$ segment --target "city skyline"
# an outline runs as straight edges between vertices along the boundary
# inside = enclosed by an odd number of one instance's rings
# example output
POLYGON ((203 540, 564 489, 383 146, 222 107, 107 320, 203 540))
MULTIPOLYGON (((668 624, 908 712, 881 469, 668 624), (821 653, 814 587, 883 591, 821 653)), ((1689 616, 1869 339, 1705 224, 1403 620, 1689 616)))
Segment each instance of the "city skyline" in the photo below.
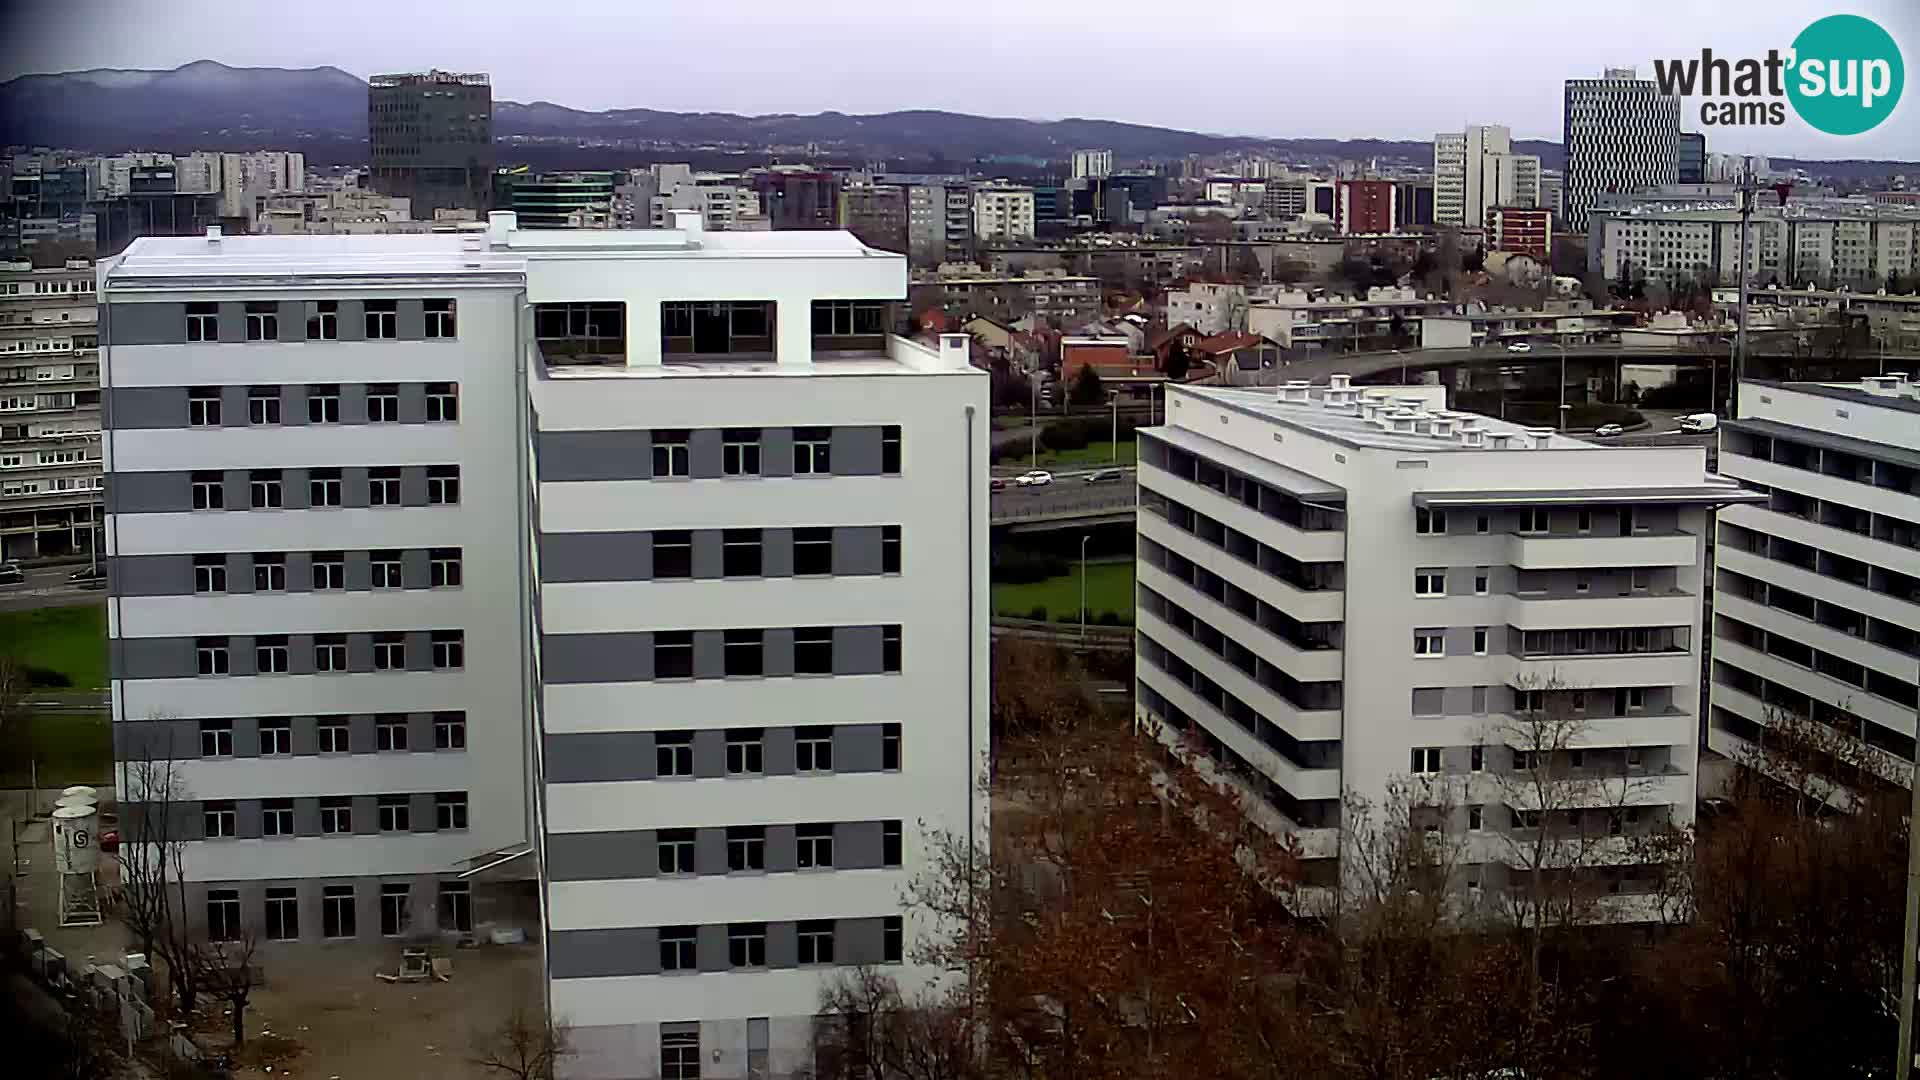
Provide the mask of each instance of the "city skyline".
MULTIPOLYGON (((951 77, 930 78, 920 44, 956 27, 950 15, 873 2, 800 23, 778 8, 662 11, 629 31, 616 21, 622 10, 597 0, 527 9, 502 5, 478 19, 447 21, 443 11, 394 8, 347 0, 294 34, 285 19, 232 0, 183 0, 161 25, 140 17, 138 0, 86 0, 58 5, 31 0, 12 9, 14 29, 0 36, 0 77, 97 68, 164 69, 206 58, 234 66, 335 67, 360 75, 432 67, 489 72, 497 100, 548 101, 578 109, 645 108, 746 114, 876 113, 919 108, 1040 119, 1080 116, 1239 136, 1283 138, 1364 137, 1425 140, 1467 124, 1505 124, 1521 139, 1560 140, 1563 80, 1596 77, 1607 67, 1636 66, 1650 78, 1653 59, 1711 47, 1724 56, 1756 54, 1788 44, 1810 18, 1804 6, 1756 3, 1738 26, 1701 7, 1679 9, 1637 0, 1571 34, 1514 56, 1490 27, 1513 12, 1483 1, 1417 5, 1390 0, 1368 15, 1300 13, 1281 21, 1229 6, 1220 17, 1169 27, 1151 6, 1092 27, 992 0, 977 5, 981 19, 1015 18, 1026 31, 975 53, 951 77), (1164 91, 1165 81, 1064 78, 1063 58, 1152 65, 1172 56, 1204 56, 1211 71, 1242 71, 1269 93, 1208 98, 1164 91), (566 63, 516 46, 574 21, 605 27, 566 40, 566 63), (1447 56, 1457 79, 1432 78, 1435 55, 1447 56), (851 64, 866 72, 859 80, 841 78, 851 64), (721 43, 721 48, 686 49, 688 41, 721 43)), ((1819 135, 1793 117, 1781 128, 1703 129, 1696 101, 1682 108, 1682 128, 1705 131, 1714 150, 1814 159, 1900 158, 1920 143, 1920 109, 1908 102, 1874 131, 1848 139, 1819 135)), ((1854 7, 1906 42, 1920 40, 1920 12, 1895 0, 1869 0, 1854 7)))

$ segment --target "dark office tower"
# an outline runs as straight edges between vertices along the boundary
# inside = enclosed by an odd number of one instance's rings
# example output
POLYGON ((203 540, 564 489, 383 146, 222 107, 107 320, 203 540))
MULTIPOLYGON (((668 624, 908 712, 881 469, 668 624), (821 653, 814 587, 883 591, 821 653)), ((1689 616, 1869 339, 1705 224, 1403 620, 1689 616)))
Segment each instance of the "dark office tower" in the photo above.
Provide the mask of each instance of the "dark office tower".
POLYGON ((839 229, 839 178, 830 172, 809 168, 775 166, 767 169, 756 170, 749 174, 751 186, 760 195, 763 210, 774 230, 839 229))
POLYGON ((1681 132, 1679 136, 1678 153, 1678 181, 1683 184, 1700 184, 1705 182, 1706 141, 1704 133, 1681 132))
POLYGON ((488 75, 433 71, 423 74, 376 75, 370 80, 368 114, 373 188, 384 195, 409 197, 414 219, 431 219, 440 208, 488 209, 492 182, 491 92, 488 75))

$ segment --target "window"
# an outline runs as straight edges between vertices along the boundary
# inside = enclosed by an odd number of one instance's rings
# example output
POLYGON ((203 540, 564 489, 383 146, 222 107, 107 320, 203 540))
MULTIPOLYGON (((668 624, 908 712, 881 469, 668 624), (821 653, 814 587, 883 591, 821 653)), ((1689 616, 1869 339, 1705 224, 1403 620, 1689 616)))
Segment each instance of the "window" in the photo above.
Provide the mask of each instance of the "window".
POLYGON ((761 676, 764 671, 763 631, 756 629, 724 630, 723 639, 724 674, 728 676, 761 676))
POLYGON ((889 723, 882 726, 882 770, 887 771, 898 771, 901 767, 901 725, 897 723, 889 723))
POLYGON ((227 579, 226 556, 218 554, 202 554, 194 556, 194 571, 195 593, 200 594, 213 594, 227 592, 227 579))
POLYGON ((796 827, 797 865, 799 869, 826 869, 833 867, 833 824, 803 824, 796 827))
POLYGON ((344 835, 352 833, 351 806, 351 798, 346 796, 321 798, 319 807, 320 813, 320 832, 325 835, 344 835))
POLYGON ((882 428, 881 459, 881 473, 889 475, 899 475, 902 470, 902 428, 897 425, 887 425, 882 428))
POLYGON ((212 889, 207 892, 207 937, 214 941, 234 941, 241 937, 240 901, 238 891, 231 889, 212 889))
POLYGON ((397 338, 397 320, 398 302, 394 300, 369 300, 364 302, 364 314, 365 336, 368 340, 397 338))
POLYGON ((1625 688, 1620 692, 1617 711, 1622 713, 1640 711, 1644 710, 1646 706, 1646 690, 1642 687, 1625 688))
POLYGON ((902 527, 898 525, 882 526, 881 546, 882 564, 881 569, 882 573, 892 574, 901 573, 902 557, 902 527))
POLYGON ((756 577, 762 575, 762 530, 755 528, 723 530, 723 575, 727 577, 756 577))
POLYGON ((374 635, 373 648, 374 669, 378 671, 402 671, 406 669, 405 643, 403 634, 396 632, 383 632, 374 635))
POLYGON ((248 389, 248 423, 253 426, 276 425, 282 423, 281 398, 278 387, 256 387, 248 389))
POLYGON ((1432 510, 1425 508, 1416 508, 1416 533, 1423 535, 1444 535, 1447 531, 1446 513, 1442 510, 1432 510))
POLYGON ((456 337, 455 303, 454 299, 427 299, 424 303, 425 329, 425 337, 429 339, 450 339, 456 337))
POLYGON ((1582 572, 1576 574, 1575 588, 1576 594, 1586 594, 1590 592, 1591 584, 1590 578, 1588 574, 1582 572))
POLYGON ((803 965, 827 965, 834 963, 834 924, 832 920, 809 920, 798 923, 798 964, 803 965))
POLYGON ((1473 772, 1480 772, 1484 770, 1484 746, 1476 745, 1471 748, 1470 757, 1470 767, 1473 772))
POLYGON ((196 639, 196 659, 197 673, 203 676, 226 675, 230 673, 229 640, 224 637, 205 637, 196 639))
POLYGON ((285 558, 284 554, 263 552, 253 554, 254 586, 255 591, 268 592, 285 591, 287 586, 285 558))
POLYGON ((460 474, 458 465, 440 465, 427 467, 427 486, 428 504, 433 505, 454 505, 460 502, 460 474))
POLYGON ((366 406, 369 423, 393 423, 399 421, 399 400, 397 384, 389 383, 378 383, 368 385, 366 392, 366 406))
POLYGON ((883 821, 882 842, 882 861, 884 866, 897 867, 902 864, 903 848, 903 835, 902 822, 898 820, 883 821))
POLYGON ((766 927, 764 923, 729 924, 728 931, 729 963, 732 968, 763 968, 766 964, 766 927))
POLYGON ((1626 766, 1631 769, 1638 769, 1643 767, 1645 763, 1645 754, 1643 749, 1638 747, 1630 747, 1626 753, 1626 766))
POLYGON ((898 624, 890 624, 882 626, 882 673, 900 673, 902 665, 902 627, 898 624))
POLYGON ((1538 751, 1515 749, 1512 753, 1512 768, 1518 772, 1529 772, 1544 764, 1546 760, 1542 753, 1538 751))
POLYGON ((398 589, 403 587, 402 557, 400 551, 388 549, 370 552, 369 562, 371 587, 375 589, 398 589))
POLYGON ((329 939, 353 938, 356 934, 354 893, 351 885, 323 886, 322 908, 323 924, 323 936, 329 939))
POLYGON ((188 421, 190 426, 201 427, 216 427, 221 425, 221 390, 217 387, 194 387, 189 389, 188 408, 188 421))
POLYGON ((340 422, 340 387, 336 384, 317 384, 307 386, 307 397, 308 419, 310 424, 336 424, 340 422))
POLYGON ((695 874, 694 853, 694 834, 692 829, 668 829, 657 832, 658 869, 662 876, 695 874))
POLYGON ((1547 698, 1546 691, 1539 689, 1515 690, 1515 709, 1523 713, 1540 713, 1545 711, 1547 706, 1547 698))
POLYGON ((1417 596, 1426 597, 1436 597, 1445 595, 1445 573, 1441 570, 1416 570, 1414 577, 1414 591, 1417 596))
POLYGON ((319 717, 317 724, 319 751, 324 754, 350 752, 350 724, 346 716, 319 717))
POLYGON ((833 630, 829 627, 796 628, 794 647, 794 670, 797 675, 827 675, 833 672, 833 630))
POLYGON ((249 475, 249 486, 250 506, 254 509, 277 509, 283 507, 282 477, 279 470, 252 470, 249 475))
POLYGON ((295 834, 294 811, 291 799, 268 799, 262 801, 262 835, 268 837, 290 837, 295 834))
POLYGON ((426 421, 436 423, 449 423, 458 421, 458 407, 457 384, 448 382, 426 384, 426 421))
POLYGON ((439 929, 471 934, 473 928, 471 893, 470 885, 465 882, 440 882, 438 889, 438 902, 437 906, 439 929))
POLYGON ((307 323, 306 336, 308 340, 336 340, 338 336, 338 301, 308 301, 306 307, 307 323))
POLYGON ((1490 532, 1490 516, 1486 514, 1480 514, 1476 516, 1476 533, 1484 535, 1490 532))
POLYGON ((730 729, 726 736, 727 771, 729 775, 761 775, 764 770, 764 735, 762 729, 730 729))
POLYGON ((727 828, 726 833, 729 871, 734 872, 748 872, 765 871, 765 828, 761 826, 738 826, 727 828))
POLYGON ((833 529, 825 527, 810 527, 794 529, 793 556, 793 571, 796 576, 827 575, 833 573, 833 529))
POLYGON ((1473 653, 1477 656, 1487 656, 1488 649, 1489 627, 1475 627, 1473 633, 1473 653))
POLYGON ((309 501, 311 506, 317 508, 343 506, 343 480, 341 470, 336 468, 316 468, 309 471, 309 501))
POLYGON ((202 757, 232 757, 234 753, 232 722, 230 719, 206 719, 199 722, 200 736, 200 752, 202 757))
POLYGON ((795 748, 795 770, 802 773, 828 772, 833 769, 832 759, 833 740, 831 727, 819 726, 799 728, 796 733, 795 748))
POLYGON ((258 724, 259 752, 261 756, 280 756, 292 754, 292 719, 287 717, 261 718, 258 724))
POLYGON ((653 559, 652 576, 656 579, 683 579, 691 577, 692 547, 691 532, 683 530, 663 530, 654 532, 652 537, 653 559))
POLYGON ((756 476, 761 474, 761 431, 756 428, 726 429, 723 436, 723 474, 730 476, 756 476))
POLYGON ((1644 592, 1648 590, 1650 582, 1650 571, 1640 568, 1635 568, 1630 571, 1630 587, 1633 592, 1644 592))
POLYGON ((689 678, 693 677, 693 634, 689 631, 656 631, 653 636, 654 679, 689 678))
POLYGON ((661 1080, 699 1080, 701 1073, 700 1059, 701 1055, 700 1040, 697 1025, 688 1025, 693 1030, 669 1030, 663 1024, 660 1038, 661 1080))
POLYGON ((190 342, 213 342, 218 340, 218 305, 214 303, 189 303, 186 308, 186 340, 190 342))
POLYGON ((447 588, 460 587, 462 580, 461 549, 457 548, 429 549, 429 585, 433 588, 447 588))
POLYGON ((1541 816, 1540 811, 1535 809, 1513 809, 1512 814, 1513 827, 1517 829, 1533 829, 1539 827, 1541 816))
POLYGON ((314 552, 312 558, 312 588, 317 591, 344 590, 344 553, 338 551, 314 552))
POLYGON ((1484 818, 1484 810, 1482 805, 1469 805, 1468 810, 1468 830, 1473 831, 1482 831, 1484 818))
POLYGON ((403 935, 411 924, 411 909, 410 886, 405 883, 382 883, 380 895, 380 907, 381 935, 390 937, 403 935))
POLYGON ((431 642, 433 667, 438 670, 455 670, 464 668, 464 632, 459 630, 432 631, 431 642))
POLYGON ((793 471, 794 475, 825 474, 830 472, 831 429, 824 427, 801 427, 794 430, 793 459, 793 471))
POLYGON ((1489 594, 1490 576, 1489 568, 1485 567, 1476 568, 1474 590, 1476 595, 1484 596, 1489 594))
POLYGON ((838 336, 877 335, 886 333, 887 319, 887 307, 884 303, 853 301, 816 301, 813 306, 812 315, 813 334, 820 336, 838 336))
POLYGON ((904 933, 903 918, 899 916, 885 916, 882 921, 882 933, 883 951, 882 962, 895 964, 903 962, 904 952, 904 933))
POLYGON ((407 719, 403 714, 380 714, 375 717, 376 750, 381 751, 407 751, 409 745, 407 719))
POLYGON ((208 801, 203 804, 203 819, 204 835, 207 839, 230 838, 237 836, 237 813, 233 801, 208 801))
POLYGON ((1433 747, 1417 747, 1412 749, 1411 773, 1420 774, 1433 774, 1441 771, 1441 748, 1433 747))
POLYGON ((693 776, 693 733, 684 732, 661 732, 656 737, 656 776, 661 778, 688 777, 693 776))
POLYGON ((466 722, 464 713, 456 712, 441 712, 434 715, 435 750, 460 750, 466 748, 466 722))
POLYGON ((1524 534, 1541 534, 1547 532, 1549 527, 1549 513, 1543 509, 1526 509, 1521 512, 1521 519, 1520 532, 1524 534))
POLYGON ((652 431, 652 474, 655 478, 686 477, 690 475, 689 432, 683 429, 664 429, 652 431))
POLYGON ((1583 509, 1577 513, 1577 532, 1581 534, 1586 534, 1591 532, 1592 526, 1592 516, 1591 511, 1583 509))
POLYGON ((410 830, 410 798, 405 795, 378 795, 377 808, 378 829, 382 832, 405 832, 410 830))
POLYGON ((1415 630, 1414 635, 1414 655, 1418 657, 1439 657, 1444 655, 1444 632, 1440 630, 1415 630))
POLYGON ((435 794, 436 827, 441 830, 464 830, 468 828, 468 798, 466 792, 442 792, 435 794))
POLYGON ((271 887, 266 890, 264 905, 265 933, 269 940, 282 941, 297 940, 299 935, 298 922, 298 895, 296 889, 287 887, 271 887))
POLYGON ((224 509, 224 487, 221 473, 209 471, 197 471, 191 474, 191 507, 196 510, 224 509))

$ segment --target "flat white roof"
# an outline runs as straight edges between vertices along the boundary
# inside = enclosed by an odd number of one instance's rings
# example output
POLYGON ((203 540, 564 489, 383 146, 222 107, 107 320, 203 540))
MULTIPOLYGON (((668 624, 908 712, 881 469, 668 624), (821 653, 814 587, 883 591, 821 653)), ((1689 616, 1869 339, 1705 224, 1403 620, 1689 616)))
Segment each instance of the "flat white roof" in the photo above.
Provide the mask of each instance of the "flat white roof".
MULTIPOLYGON (((1188 393, 1208 402, 1227 406, 1241 412, 1331 438, 1356 447, 1425 452, 1484 453, 1486 448, 1467 447, 1456 438, 1445 439, 1427 435, 1391 432, 1374 425, 1353 412, 1327 408, 1323 402, 1324 386, 1312 386, 1308 403, 1279 401, 1278 388, 1244 389, 1207 386, 1176 387, 1175 393, 1188 393)), ((1508 446, 1533 448, 1534 437, 1527 426, 1468 412, 1450 411, 1444 414, 1457 420, 1472 419, 1484 432, 1508 434, 1515 438, 1508 446)), ((1394 387, 1355 385, 1356 396, 1385 391, 1389 406, 1397 406, 1399 396, 1433 392, 1430 386, 1394 387)), ((1596 450, 1609 449, 1578 438, 1554 433, 1546 435, 1548 450, 1596 450)))

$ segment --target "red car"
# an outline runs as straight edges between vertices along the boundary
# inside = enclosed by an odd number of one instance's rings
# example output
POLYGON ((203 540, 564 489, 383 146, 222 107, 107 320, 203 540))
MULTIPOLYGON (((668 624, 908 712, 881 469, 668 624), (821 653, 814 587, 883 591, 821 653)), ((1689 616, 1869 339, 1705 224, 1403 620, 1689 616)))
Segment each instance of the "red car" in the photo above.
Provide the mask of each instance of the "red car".
POLYGON ((1007 486, 1007 481, 1002 478, 995 477, 990 480, 990 491, 995 492, 1003 491, 1007 486))

